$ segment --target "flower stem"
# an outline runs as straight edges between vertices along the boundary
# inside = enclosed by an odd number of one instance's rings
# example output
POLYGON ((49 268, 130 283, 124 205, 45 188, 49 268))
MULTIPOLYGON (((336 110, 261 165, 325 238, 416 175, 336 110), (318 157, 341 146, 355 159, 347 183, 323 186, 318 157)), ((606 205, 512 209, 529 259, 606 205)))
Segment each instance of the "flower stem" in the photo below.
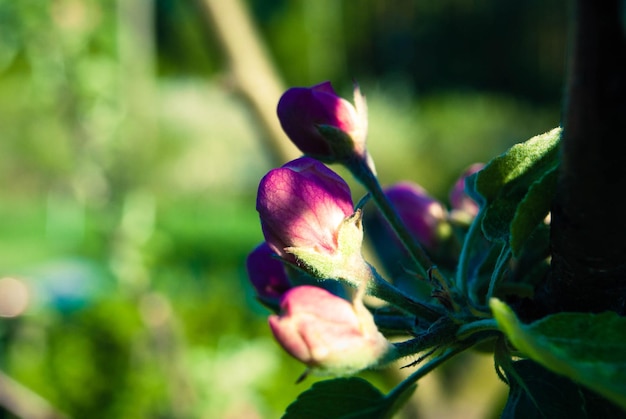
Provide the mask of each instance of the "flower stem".
POLYGON ((485 302, 486 304, 493 297, 496 287, 503 277, 505 270, 506 272, 507 265, 512 255, 512 251, 510 246, 504 245, 499 256, 495 267, 491 277, 489 286, 485 302))
POLYGON ((456 333, 456 338, 461 341, 466 339, 479 332, 488 331, 499 331, 497 323, 494 319, 484 319, 464 324, 459 327, 456 333))
POLYGON ((410 234, 385 194, 376 176, 368 164, 366 159, 357 157, 345 163, 345 165, 353 175, 369 192, 372 198, 406 249, 418 268, 424 278, 428 278, 428 270, 432 268, 433 264, 417 240, 410 234))
POLYGON ((418 380, 449 359, 471 346, 471 344, 464 344, 462 345, 458 345, 448 348, 439 355, 433 358, 419 369, 408 377, 385 396, 386 400, 393 401, 400 397, 404 392, 410 390, 418 380))
POLYGON ((442 336, 440 333, 434 332, 426 332, 414 338, 403 342, 394 343, 395 351, 394 355, 397 360, 408 356, 415 355, 426 350, 435 348, 446 343, 450 344, 454 339, 454 334, 446 336, 442 336))
POLYGON ((423 302, 417 301, 413 299, 391 284, 383 278, 378 273, 374 268, 370 266, 371 277, 367 284, 367 290, 368 294, 372 295, 389 303, 404 311, 411 313, 422 319, 433 322, 446 315, 440 307, 423 302))
POLYGON ((475 247, 476 242, 481 238, 482 227, 483 211, 480 211, 470 226, 464 241, 457 268, 456 277, 456 287, 462 296, 470 298, 467 294, 468 286, 468 272, 471 249, 475 247))

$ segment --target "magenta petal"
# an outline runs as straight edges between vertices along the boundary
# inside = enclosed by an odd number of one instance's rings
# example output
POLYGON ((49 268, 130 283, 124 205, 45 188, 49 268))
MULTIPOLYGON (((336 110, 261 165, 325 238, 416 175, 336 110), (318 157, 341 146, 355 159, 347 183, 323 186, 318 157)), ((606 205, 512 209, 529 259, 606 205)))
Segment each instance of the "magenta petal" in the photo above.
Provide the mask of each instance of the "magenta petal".
POLYGON ((355 109, 351 103, 342 98, 321 92, 314 92, 313 95, 321 107, 325 110, 326 114, 317 124, 329 125, 337 128, 351 135, 358 130, 359 120, 355 109))
POLYGON ((478 213, 479 207, 477 203, 468 195, 465 192, 465 179, 469 176, 479 171, 484 167, 484 163, 474 163, 464 170, 460 177, 459 177, 449 195, 450 203, 452 208, 458 210, 463 211, 473 217, 478 213))
POLYGON ((280 98, 277 108, 277 114, 282 127, 286 134, 297 147, 306 154, 322 158, 337 158, 335 151, 336 144, 331 144, 328 139, 321 134, 318 128, 321 126, 332 127, 347 134, 359 152, 365 149, 365 133, 366 127, 361 126, 363 123, 355 108, 351 103, 337 95, 329 81, 310 87, 296 87, 288 89, 280 98))
POLYGON ((305 364, 309 364, 312 360, 309 348, 298 330, 298 324, 295 322, 286 321, 281 317, 277 315, 271 315, 268 320, 270 327, 275 338, 284 349, 292 356, 305 364))
POLYGON ((327 253, 333 253, 337 247, 337 230, 343 219, 353 213, 353 205, 348 185, 341 178, 321 163, 311 158, 303 157, 271 171, 261 180, 257 197, 257 210, 260 215, 263 232, 268 245, 277 253, 285 257, 285 247, 299 247, 312 248, 327 253))
POLYGON ((437 226, 445 219, 447 212, 443 205, 438 201, 429 195, 421 186, 414 183, 406 182, 401 182, 385 189, 385 193, 394 206, 400 217, 407 227, 411 234, 415 236, 419 242, 428 248, 432 249, 437 246, 437 226))
POLYGON ((319 320, 324 320, 341 324, 349 324, 358 329, 359 323, 351 304, 347 301, 337 296, 322 288, 313 286, 299 286, 294 288, 285 294, 281 302, 281 308, 284 315, 289 316, 304 314, 310 315, 315 317, 319 320))
POLYGON ((282 127, 284 131, 291 140, 300 150, 306 154, 326 156, 331 154, 331 150, 330 146, 319 132, 317 128, 316 124, 328 122, 328 113, 324 107, 317 101, 312 90, 308 88, 297 87, 289 89, 285 92, 279 101, 277 109, 277 114, 282 127))
POLYGON ((353 206, 351 192, 347 183, 336 173, 320 162, 312 158, 302 157, 291 161, 282 166, 297 172, 305 178, 316 183, 330 194, 336 198, 337 204, 351 213, 353 212, 353 206))
POLYGON ((269 322, 275 338, 288 353, 310 366, 333 370, 360 370, 376 362, 389 348, 389 344, 384 337, 377 329, 372 317, 364 306, 361 312, 351 303, 323 289, 312 286, 298 286, 285 293, 281 302, 281 315, 271 316, 269 322))
POLYGON ((311 87, 310 89, 316 92, 319 92, 329 94, 334 96, 338 96, 337 95, 330 81, 326 81, 321 83, 320 83, 311 87))
POLYGON ((276 258, 274 253, 265 241, 254 249, 248 256, 246 262, 247 271, 251 282, 261 299, 278 301, 283 294, 292 287, 286 274, 285 269, 282 262, 276 258))
POLYGON ((300 286, 294 288, 285 294, 281 304, 282 311, 280 316, 271 316, 269 320, 272 331, 276 339, 287 352, 304 363, 311 365, 321 364, 328 355, 355 342, 363 339, 358 318, 349 302, 321 288, 313 286, 300 286))

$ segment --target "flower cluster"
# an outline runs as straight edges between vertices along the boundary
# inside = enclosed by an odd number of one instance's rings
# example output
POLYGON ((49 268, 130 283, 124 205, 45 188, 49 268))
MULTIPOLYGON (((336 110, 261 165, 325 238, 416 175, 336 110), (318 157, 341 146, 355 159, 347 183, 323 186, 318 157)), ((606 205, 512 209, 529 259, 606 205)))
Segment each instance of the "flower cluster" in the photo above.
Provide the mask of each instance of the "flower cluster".
POLYGON ((247 262, 248 273, 259 300, 274 312, 269 318, 270 327, 277 341, 291 355, 305 364, 311 371, 336 375, 349 374, 381 365, 418 350, 416 341, 393 343, 386 337, 385 331, 403 329, 410 335, 420 334, 422 326, 447 324, 449 306, 438 301, 454 298, 445 279, 435 275, 432 295, 424 299, 385 279, 363 256, 364 224, 382 260, 390 264, 404 260, 417 266, 425 276, 431 276, 437 262, 459 258, 457 230, 463 230, 478 211, 478 205, 464 192, 464 179, 481 168, 474 165, 462 175, 450 195, 451 210, 415 183, 403 182, 383 188, 377 181, 372 160, 366 149, 367 123, 365 100, 357 87, 355 91, 355 106, 336 94, 328 81, 310 88, 300 87, 289 89, 280 100, 277 111, 283 130, 305 155, 267 173, 259 184, 256 206, 265 240, 250 253, 247 262), (356 208, 347 182, 328 167, 329 163, 344 164, 367 189, 376 206, 372 210, 364 199, 356 208), (377 309, 367 305, 364 297, 369 294, 387 303, 377 309), (396 248, 398 253, 390 254, 390 248, 396 248), (341 287, 326 287, 329 282, 341 287))

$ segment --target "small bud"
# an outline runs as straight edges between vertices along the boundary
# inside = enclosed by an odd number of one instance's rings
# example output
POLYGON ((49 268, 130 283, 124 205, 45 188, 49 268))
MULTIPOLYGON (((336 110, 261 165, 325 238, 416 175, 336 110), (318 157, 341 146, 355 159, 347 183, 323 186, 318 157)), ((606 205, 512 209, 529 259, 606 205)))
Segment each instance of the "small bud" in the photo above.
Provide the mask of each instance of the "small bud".
POLYGON ((294 144, 305 154, 329 163, 334 162, 344 162, 355 155, 366 159, 371 163, 365 147, 367 132, 367 119, 365 101, 359 89, 355 86, 355 98, 356 108, 351 103, 337 95, 329 82, 325 82, 311 87, 297 87, 291 88, 285 92, 278 103, 277 114, 284 131, 294 144))
POLYGON ((290 289, 291 285, 282 262, 276 258, 276 255, 264 241, 254 249, 248 256, 246 262, 246 266, 249 278, 256 291, 259 298, 262 302, 273 305, 278 306, 280 299, 284 293, 290 289))
POLYGON ((451 207, 451 218, 458 220, 463 220, 468 224, 476 216, 479 210, 479 206, 465 191, 465 181, 467 177, 479 171, 484 167, 484 163, 474 163, 467 168, 458 179, 450 192, 449 198, 451 207))
POLYGON ((447 211, 443 205, 437 200, 429 195, 422 187, 414 183, 408 182, 401 182, 384 189, 385 193, 397 211, 399 216, 404 223, 411 234, 415 236, 420 243, 428 250, 432 252, 436 251, 446 237, 441 237, 449 234, 446 221, 447 211))
POLYGON ((321 279, 340 279, 357 286, 372 274, 361 254, 363 235, 360 211, 354 212, 350 191, 346 182, 334 172, 318 161, 308 157, 302 157, 268 173, 261 181, 257 198, 257 209, 260 215, 262 229, 267 243, 275 252, 288 261, 296 263, 314 278, 321 279))
POLYGON ((338 229, 343 220, 354 212, 350 190, 346 182, 334 172, 313 158, 303 157, 290 162, 281 167, 270 171, 260 182, 257 198, 257 210, 260 215, 263 232, 270 247, 281 256, 287 256, 286 247, 299 247, 312 248, 319 252, 332 254, 337 250, 337 237, 338 229))
POLYGON ((281 314, 270 316, 269 323, 276 340, 290 355, 304 363, 317 372, 336 375, 351 374, 384 362, 394 349, 377 328, 371 314, 359 298, 351 303, 321 288, 312 286, 298 286, 285 293, 281 302, 281 314))

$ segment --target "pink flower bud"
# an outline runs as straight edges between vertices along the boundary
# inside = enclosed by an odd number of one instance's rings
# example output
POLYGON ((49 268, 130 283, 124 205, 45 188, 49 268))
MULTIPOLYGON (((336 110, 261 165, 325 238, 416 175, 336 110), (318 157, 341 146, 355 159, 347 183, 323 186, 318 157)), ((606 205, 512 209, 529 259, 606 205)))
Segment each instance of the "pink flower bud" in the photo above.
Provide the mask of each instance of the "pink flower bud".
POLYGON ((321 288, 313 286, 298 286, 285 293, 281 302, 281 314, 270 316, 269 323, 276 340, 289 354, 314 369, 335 374, 349 374, 376 365, 393 347, 378 330, 371 314, 363 305, 360 299, 351 303, 321 288))
POLYGON ((367 132, 367 121, 364 98, 360 95, 360 91, 356 87, 355 94, 356 109, 349 101, 337 96, 329 81, 310 87, 297 87, 291 88, 285 92, 278 103, 277 114, 284 131, 294 144, 304 153, 328 162, 335 161, 341 161, 354 153, 366 158, 365 144, 367 132))
POLYGON ((384 189, 384 191, 408 229, 424 247, 430 250, 436 250, 440 243, 439 230, 441 225, 445 223, 447 211, 441 203, 432 197, 420 186, 414 183, 406 182, 401 182, 384 189))
POLYGON ((332 254, 336 252, 338 247, 338 230, 344 219, 354 213, 353 204, 349 187, 342 178, 323 164, 312 158, 302 157, 269 172, 260 182, 257 198, 257 210, 260 215, 263 232, 266 240, 271 249, 282 257, 290 257, 284 248, 307 248, 319 253, 332 254))
POLYGON ((469 166, 458 179, 451 191, 449 197, 450 203, 453 211, 463 213, 469 218, 473 218, 478 214, 479 206, 465 191, 465 179, 469 176, 479 171, 484 167, 484 163, 476 163, 469 166))
POLYGON ((284 293, 291 288, 291 286, 282 262, 274 256, 276 255, 264 241, 254 249, 248 256, 246 262, 247 271, 251 282, 255 289, 260 299, 265 302, 277 304, 284 293))

